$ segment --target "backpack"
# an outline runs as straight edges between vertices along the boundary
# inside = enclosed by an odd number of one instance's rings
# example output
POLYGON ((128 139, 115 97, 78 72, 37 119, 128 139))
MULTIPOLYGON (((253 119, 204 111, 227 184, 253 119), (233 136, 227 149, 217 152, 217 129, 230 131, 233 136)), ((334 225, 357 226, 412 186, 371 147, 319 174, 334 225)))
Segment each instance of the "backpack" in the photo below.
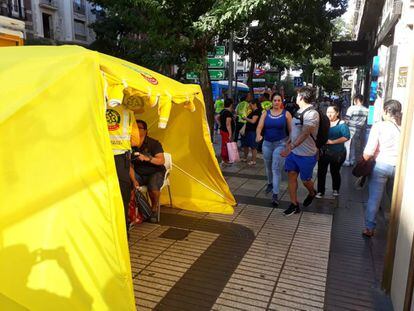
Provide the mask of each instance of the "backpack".
POLYGON ((319 116, 319 125, 317 134, 316 139, 311 133, 310 137, 314 140, 315 144, 318 149, 325 145, 328 140, 328 138, 330 127, 330 121, 326 114, 324 114, 321 110, 317 109, 314 109, 316 108, 312 106, 307 108, 300 114, 300 121, 302 126, 303 124, 303 117, 306 112, 310 110, 315 110, 318 112, 319 116))
POLYGON ((135 189, 135 203, 138 208, 139 213, 142 215, 143 221, 145 221, 151 218, 152 214, 152 210, 150 205, 148 201, 144 195, 139 189, 135 189))

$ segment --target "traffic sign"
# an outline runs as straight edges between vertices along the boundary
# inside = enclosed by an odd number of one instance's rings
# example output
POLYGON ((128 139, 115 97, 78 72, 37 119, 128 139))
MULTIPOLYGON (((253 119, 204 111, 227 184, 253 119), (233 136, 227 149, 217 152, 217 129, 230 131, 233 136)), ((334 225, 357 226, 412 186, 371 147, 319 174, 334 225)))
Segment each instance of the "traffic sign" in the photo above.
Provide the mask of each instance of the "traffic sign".
POLYGON ((198 73, 194 72, 189 72, 187 73, 186 74, 186 79, 189 80, 194 80, 199 78, 199 77, 198 73))
POLYGON ((302 87, 303 85, 303 78, 301 77, 294 77, 294 86, 297 87, 302 87))
POLYGON ((209 70, 210 79, 213 80, 220 80, 224 79, 225 75, 225 74, 224 70, 216 70, 212 69, 214 70, 209 70))
POLYGON ((352 89, 353 84, 353 80, 343 80, 342 83, 342 89, 352 89))
POLYGON ((215 55, 220 56, 224 56, 225 54, 225 46, 216 46, 215 49, 215 55))
POLYGON ((225 55, 225 46, 215 46, 214 48, 214 52, 208 52, 208 57, 223 56, 225 55))
POLYGON ((224 68, 224 65, 225 63, 223 58, 208 58, 208 67, 211 68, 224 68))
POLYGON ((257 77, 263 76, 266 72, 264 69, 260 68, 256 68, 254 71, 254 75, 257 77))

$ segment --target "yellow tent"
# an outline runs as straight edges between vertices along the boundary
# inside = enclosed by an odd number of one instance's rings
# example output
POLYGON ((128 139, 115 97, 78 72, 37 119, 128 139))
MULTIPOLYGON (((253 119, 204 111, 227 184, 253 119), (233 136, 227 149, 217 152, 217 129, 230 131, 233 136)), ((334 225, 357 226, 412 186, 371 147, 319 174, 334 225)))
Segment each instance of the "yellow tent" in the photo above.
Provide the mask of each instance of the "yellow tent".
POLYGON ((125 90, 125 102, 150 124, 150 135, 159 139, 167 152, 172 154, 174 165, 171 178, 174 206, 191 210, 225 213, 232 213, 235 202, 219 169, 209 137, 202 95, 198 86, 184 85, 136 65, 75 46, 56 47, 17 47, 0 49, 0 167, 0 310, 131 310, 135 308, 122 204, 105 118, 105 94, 109 95, 111 88, 121 85, 125 90))

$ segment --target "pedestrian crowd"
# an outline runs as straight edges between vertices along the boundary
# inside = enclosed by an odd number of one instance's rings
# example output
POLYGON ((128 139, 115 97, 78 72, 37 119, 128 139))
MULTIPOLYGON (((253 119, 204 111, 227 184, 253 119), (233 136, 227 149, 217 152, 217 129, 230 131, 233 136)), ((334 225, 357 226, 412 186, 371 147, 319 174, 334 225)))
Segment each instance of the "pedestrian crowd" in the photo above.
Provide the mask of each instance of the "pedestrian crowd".
POLYGON ((311 205, 314 199, 323 199, 326 192, 326 179, 329 168, 332 180, 332 194, 335 198, 340 195, 341 183, 341 167, 346 166, 353 166, 353 175, 364 178, 358 180, 368 180, 368 200, 365 211, 365 227, 362 232, 367 238, 374 235, 377 215, 384 192, 392 193, 392 187, 398 155, 402 110, 401 103, 392 99, 383 104, 382 121, 373 124, 371 128, 367 125, 369 110, 364 105, 363 95, 355 95, 352 106, 346 107, 325 98, 316 103, 315 90, 311 87, 305 86, 298 89, 295 101, 287 103, 283 101, 283 97, 279 93, 266 94, 257 99, 250 95, 243 97, 236 108, 232 99, 228 98, 223 101, 222 109, 216 109, 216 120, 220 130, 221 139, 221 157, 223 166, 231 165, 226 144, 240 140, 243 153, 241 160, 251 166, 256 165, 258 151, 262 152, 267 181, 266 194, 272 193, 271 202, 274 207, 279 206, 282 171, 287 173, 290 204, 283 214, 289 216, 301 211, 297 193, 300 179, 308 193, 301 205, 305 207, 311 205), (317 166, 317 184, 315 188, 313 174, 317 166), (251 153, 251 161, 247 159, 251 153))

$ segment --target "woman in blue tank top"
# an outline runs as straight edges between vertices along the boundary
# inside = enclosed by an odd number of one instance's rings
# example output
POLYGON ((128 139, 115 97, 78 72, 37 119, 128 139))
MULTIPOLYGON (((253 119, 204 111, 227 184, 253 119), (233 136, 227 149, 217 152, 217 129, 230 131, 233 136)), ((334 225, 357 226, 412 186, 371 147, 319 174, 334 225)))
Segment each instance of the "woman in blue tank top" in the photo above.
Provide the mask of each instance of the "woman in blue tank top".
POLYGON ((262 150, 268 184, 265 192, 269 194, 272 190, 272 203, 275 207, 279 205, 279 195, 281 176, 281 172, 283 168, 284 158, 280 155, 281 151, 285 149, 286 143, 289 138, 292 118, 291 114, 283 108, 282 98, 280 94, 274 93, 271 98, 272 106, 270 110, 263 112, 258 124, 256 134, 256 140, 260 141, 264 138, 262 150))

